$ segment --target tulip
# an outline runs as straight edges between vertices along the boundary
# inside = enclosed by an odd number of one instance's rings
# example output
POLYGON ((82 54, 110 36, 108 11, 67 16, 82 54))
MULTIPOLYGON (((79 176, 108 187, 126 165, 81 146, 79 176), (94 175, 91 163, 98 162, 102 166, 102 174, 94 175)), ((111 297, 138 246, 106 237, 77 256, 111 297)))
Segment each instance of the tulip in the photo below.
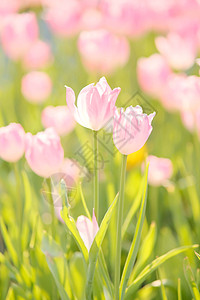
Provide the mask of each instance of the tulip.
POLYGON ((52 127, 54 128, 58 135, 62 136, 67 134, 73 130, 75 126, 75 122, 73 117, 68 107, 64 106, 59 106, 55 107, 51 106, 49 106, 45 108, 42 113, 42 123, 45 128, 52 127))
POLYGON ((192 112, 196 111, 199 107, 200 91, 200 77, 196 76, 188 76, 180 74, 172 74, 168 79, 165 87, 162 94, 161 101, 167 110, 172 111, 188 111, 192 112))
POLYGON ((156 186, 167 185, 169 180, 172 175, 173 171, 173 166, 171 160, 166 158, 161 158, 151 155, 147 157, 147 162, 149 162, 148 179, 148 183, 153 186, 156 186))
POLYGON ((181 119, 185 127, 188 131, 193 132, 197 131, 198 136, 200 137, 200 107, 198 110, 194 112, 186 111, 182 111, 181 114, 181 119))
POLYGON ((0 158, 8 162, 15 162, 17 161, 23 156, 25 148, 25 134, 24 130, 20 124, 15 123, 11 123, 7 126, 3 127, 0 128, 0 158))
POLYGON ((127 170, 131 170, 132 169, 139 164, 141 164, 145 159, 147 155, 147 148, 146 143, 141 149, 136 152, 132 153, 133 154, 128 155, 127 160, 127 170))
POLYGON ((117 148, 122 154, 127 155, 135 152, 142 148, 147 140, 152 130, 151 123, 155 115, 155 112, 148 115, 144 113, 141 107, 138 105, 135 107, 129 106, 125 111, 122 107, 119 112, 116 107, 114 115, 113 138, 114 143, 117 148))
POLYGON ((78 47, 83 63, 87 70, 93 72, 97 72, 101 74, 108 74, 114 72, 117 68, 122 67, 126 64, 129 58, 130 52, 129 44, 126 38, 121 36, 117 36, 106 30, 102 29, 101 30, 85 31, 81 32, 78 41, 78 47))
POLYGON ((37 71, 33 71, 27 74, 22 78, 21 91, 23 95, 29 102, 34 103, 41 103, 45 101, 49 96, 51 93, 52 87, 52 83, 50 78, 46 73, 37 71))
POLYGON ((7 16, 4 21, 1 28, 1 34, 0 36, 3 49, 7 55, 9 57, 14 60, 18 60, 23 58, 23 57, 31 46, 38 38, 38 28, 37 21, 36 17, 34 13, 24 13, 20 14, 12 14, 7 16))
POLYGON ((189 38, 183 37, 181 35, 174 33, 169 33, 167 37, 168 38, 162 37, 157 37, 155 41, 156 45, 156 46, 159 51, 165 58, 171 67, 178 70, 185 70, 190 68, 194 63, 197 51, 196 43, 195 43, 193 39, 189 38))
POLYGON ((52 61, 52 57, 51 50, 49 44, 43 41, 39 40, 37 40, 26 53, 23 59, 23 64, 26 69, 30 69, 32 70, 39 69, 45 67, 52 61))
POLYGON ((83 215, 78 217, 76 224, 76 226, 83 241, 89 253, 90 248, 97 233, 99 229, 99 227, 93 210, 93 214, 92 221, 87 218, 88 217, 83 216, 83 215))
MULTIPOLYGON (((51 3, 50 4, 47 10, 45 17, 45 19, 51 29, 54 33, 59 35, 62 36, 72 36, 78 33, 80 29, 80 24, 82 11, 81 8, 79 1, 72 0, 68 1, 55 1, 51 3)), ((47 3, 49 2, 48 0, 47 3)))
POLYGON ((18 0, 1 0, 0 3, 0 15, 1 17, 5 17, 6 15, 16 13, 18 10, 20 6, 20 4, 18 0))
POLYGON ((159 54, 154 54, 147 58, 141 57, 138 61, 137 66, 137 70, 138 80, 141 87, 144 91, 154 97, 160 97, 164 88, 166 84, 166 81, 171 73, 171 71, 165 59, 159 54))
POLYGON ((77 103, 77 108, 75 105, 75 96, 74 91, 70 88, 66 86, 66 99, 68 106, 76 121, 81 125, 92 130, 97 131, 104 127, 106 124, 113 116, 115 105, 118 95, 120 91, 120 88, 116 88, 112 90, 103 76, 96 85, 91 84, 82 89, 78 96, 77 103))
POLYGON ((29 166, 39 176, 47 178, 52 175, 59 172, 61 164, 62 164, 64 156, 64 152, 60 141, 60 137, 57 134, 53 128, 49 128, 42 132, 38 132, 35 136, 30 133, 27 134, 26 139, 25 156, 29 166))

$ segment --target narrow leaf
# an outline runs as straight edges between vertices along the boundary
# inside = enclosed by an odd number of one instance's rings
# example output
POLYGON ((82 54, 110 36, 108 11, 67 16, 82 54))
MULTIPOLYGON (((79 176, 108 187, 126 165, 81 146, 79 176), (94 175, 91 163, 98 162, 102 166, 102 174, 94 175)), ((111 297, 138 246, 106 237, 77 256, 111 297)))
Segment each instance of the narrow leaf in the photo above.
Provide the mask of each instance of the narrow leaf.
POLYGON ((137 277, 133 282, 127 289, 125 295, 125 300, 128 300, 136 292, 138 288, 150 274, 163 264, 165 262, 169 259, 177 255, 189 250, 189 249, 193 249, 199 247, 199 245, 195 244, 197 245, 185 246, 181 247, 171 250, 165 254, 157 258, 145 267, 143 270, 137 277))
POLYGON ((126 261, 123 271, 120 285, 120 289, 121 299, 125 298, 124 297, 125 291, 129 277, 130 275, 135 262, 139 247, 142 230, 143 225, 145 216, 147 197, 147 189, 148 169, 148 165, 147 165, 145 173, 145 180, 143 192, 143 196, 140 211, 138 220, 135 232, 134 238, 131 245, 126 261))
POLYGON ((182 279, 178 278, 178 300, 182 300, 181 287, 181 280, 182 279))
POLYGON ((96 263, 98 257, 99 251, 108 227, 110 220, 117 202, 118 196, 118 194, 117 194, 113 202, 106 213, 102 221, 98 232, 97 233, 95 238, 90 249, 89 256, 89 262, 87 279, 86 290, 86 297, 87 299, 91 299, 92 289, 92 287, 94 275, 96 263))
POLYGON ((88 251, 77 229, 74 219, 70 216, 69 215, 67 207, 65 206, 61 212, 61 216, 63 219, 67 227, 73 236, 79 248, 83 255, 86 262, 88 262, 88 251))
POLYGON ((200 294, 196 283, 192 269, 190 265, 188 257, 186 257, 183 264, 185 277, 187 281, 193 297, 196 300, 200 300, 200 294))

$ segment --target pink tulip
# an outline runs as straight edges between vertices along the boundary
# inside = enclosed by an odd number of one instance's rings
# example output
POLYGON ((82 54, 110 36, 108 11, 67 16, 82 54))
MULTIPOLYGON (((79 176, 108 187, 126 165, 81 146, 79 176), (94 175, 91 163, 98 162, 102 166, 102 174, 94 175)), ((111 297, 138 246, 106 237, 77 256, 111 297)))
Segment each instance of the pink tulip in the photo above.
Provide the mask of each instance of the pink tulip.
POLYGON ((101 74, 108 74, 114 72, 117 68, 122 67, 126 64, 129 58, 130 52, 129 44, 126 38, 121 36, 117 36, 106 30, 102 29, 101 30, 85 31, 81 32, 78 41, 78 47, 83 63, 87 70, 93 72, 97 72, 101 74))
POLYGON ((21 91, 25 99, 29 101, 29 102, 36 103, 41 103, 43 102, 50 96, 52 88, 52 83, 50 78, 46 73, 37 71, 32 71, 24 76, 22 79, 21 91))
POLYGON ((105 0, 103 1, 99 1, 102 10, 105 17, 105 24, 108 29, 118 34, 131 36, 131 37, 135 36, 139 36, 143 34, 147 31, 148 12, 146 3, 143 1, 123 0, 105 0))
POLYGON ((171 71, 165 59, 159 54, 154 54, 147 58, 141 57, 138 61, 137 66, 137 70, 138 80, 141 87, 144 91, 154 97, 160 97, 165 86, 168 78, 171 73, 171 71))
POLYGON ((80 24, 81 16, 82 12, 80 2, 75 0, 70 0, 64 1, 57 1, 51 2, 47 10, 46 14, 45 19, 50 27, 54 33, 59 35, 62 36, 72 36, 78 33, 80 29, 80 24))
POLYGON ((86 9, 82 14, 81 23, 80 25, 82 30, 95 30, 99 29, 103 27, 103 24, 104 20, 103 15, 100 11, 100 10, 93 8, 89 8, 91 9, 86 9))
POLYGON ((3 17, 9 14, 16 13, 18 10, 20 6, 20 4, 18 0, 1 0, 0 3, 0 16, 3 17))
POLYGON ((7 126, 3 127, 0 128, 0 158, 8 162, 15 162, 17 161, 23 156, 25 148, 25 134, 24 130, 20 124, 15 123, 11 123, 7 126))
POLYGON ((151 155, 147 157, 147 162, 149 162, 148 179, 148 183, 153 186, 159 186, 163 185, 165 186, 168 184, 169 180, 172 175, 173 171, 173 166, 171 160, 166 158, 161 158, 151 155))
POLYGON ((1 28, 1 34, 0 36, 3 49, 10 58, 14 60, 18 60, 22 58, 28 50, 38 37, 38 27, 36 17, 34 13, 23 13, 21 14, 15 14, 9 15, 5 18, 1 28))
POLYGON ((161 100, 166 109, 172 111, 176 110, 181 111, 192 111, 192 112, 198 109, 200 105, 199 98, 200 100, 200 77, 196 76, 189 76, 177 74, 172 74, 168 79, 165 87, 163 90, 163 94, 161 98, 161 100))
POLYGON ((169 33, 167 37, 157 37, 155 41, 156 45, 156 46, 159 51, 165 58, 171 67, 178 70, 185 70, 190 68, 194 63, 197 51, 196 42, 191 38, 182 37, 181 35, 174 33, 169 33))
POLYGON ((28 133, 26 137, 26 143, 25 156, 28 163, 31 169, 38 175, 42 177, 48 177, 54 174, 59 172, 62 163, 64 158, 64 152, 59 137, 53 128, 47 128, 44 132, 40 132, 35 135, 28 133))
POLYGON ((200 138, 200 106, 198 110, 194 112, 186 111, 181 112, 181 118, 184 125, 187 130, 191 132, 195 132, 195 130, 200 138))
POLYGON ((125 111, 122 107, 119 112, 117 108, 116 108, 114 116, 113 135, 113 140, 116 147, 122 154, 127 155, 135 152, 142 148, 149 136, 152 130, 151 123, 155 115, 155 112, 149 115, 145 114, 142 109, 138 104, 136 107, 129 106, 125 111))
POLYGON ((45 108, 42 113, 42 123, 45 128, 52 127, 54 128, 58 135, 62 136, 67 134, 73 130, 75 126, 75 122, 73 116, 67 106, 59 106, 55 107, 51 106, 49 106, 45 108))
POLYGON ((115 103, 121 89, 120 88, 116 88, 112 91, 106 80, 103 76, 96 85, 91 84, 82 89, 78 96, 77 103, 77 108, 75 105, 75 96, 74 91, 70 88, 66 86, 66 98, 68 106, 76 121, 81 125, 87 128, 97 131, 104 127, 109 120, 112 119, 115 107, 115 103))
POLYGON ((93 214, 92 221, 90 220, 86 217, 82 215, 78 217, 76 224, 77 228, 82 239, 89 253, 90 248, 97 233, 99 229, 99 227, 93 210, 93 214))
POLYGON ((50 47, 46 42, 39 40, 37 40, 25 54, 25 55, 23 58, 23 64, 26 69, 33 70, 39 69, 47 66, 52 60, 52 55, 50 47))

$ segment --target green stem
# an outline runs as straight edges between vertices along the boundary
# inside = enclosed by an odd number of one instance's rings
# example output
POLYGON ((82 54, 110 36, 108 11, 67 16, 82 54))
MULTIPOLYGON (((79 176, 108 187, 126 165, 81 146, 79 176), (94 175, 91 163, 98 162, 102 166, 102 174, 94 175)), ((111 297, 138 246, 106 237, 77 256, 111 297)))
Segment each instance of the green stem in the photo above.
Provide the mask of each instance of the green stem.
POLYGON ((126 168, 127 156, 123 154, 122 158, 121 175, 120 182, 119 201, 118 206, 117 225, 117 231, 116 250, 115 269, 115 300, 119 300, 119 294, 120 276, 121 254, 121 237, 122 225, 123 217, 124 197, 125 184, 126 172, 126 168))
POLYGON ((54 238, 55 234, 55 223, 56 219, 55 214, 54 203, 52 193, 52 186, 51 179, 50 177, 46 179, 46 181, 48 188, 49 198, 50 202, 51 216, 52 220, 51 225, 51 229, 52 235, 54 238))
POLYGON ((19 222, 20 234, 21 234, 22 227, 23 213, 23 204, 22 200, 23 201, 21 192, 21 188, 20 175, 17 163, 15 163, 13 164, 15 177, 16 183, 16 189, 17 201, 18 209, 17 207, 18 213, 19 222))
POLYGON ((98 165, 98 144, 97 135, 97 131, 93 131, 94 135, 94 204, 93 206, 94 208, 97 221, 98 223, 99 221, 99 182, 98 165))

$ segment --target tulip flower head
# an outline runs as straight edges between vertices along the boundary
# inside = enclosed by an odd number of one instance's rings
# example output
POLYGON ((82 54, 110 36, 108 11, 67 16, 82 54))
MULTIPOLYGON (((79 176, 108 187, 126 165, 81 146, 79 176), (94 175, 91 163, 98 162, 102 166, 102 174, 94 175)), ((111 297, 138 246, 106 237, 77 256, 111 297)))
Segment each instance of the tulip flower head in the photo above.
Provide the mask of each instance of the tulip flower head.
POLYGON ((151 155, 147 157, 147 162, 149 162, 148 179, 148 183, 153 186, 156 186, 167 185, 169 180, 172 175, 173 171, 173 166, 171 160, 166 158, 161 158, 151 155))
POLYGON ((0 158, 8 162, 15 162, 17 161, 23 156, 25 148, 25 134, 24 130, 20 124, 15 123, 11 123, 7 126, 3 127, 0 128, 0 158))
POLYGON ((155 112, 148 115, 144 113, 141 107, 138 105, 135 107, 131 106, 125 109, 121 108, 119 112, 117 108, 116 109, 114 115, 113 138, 114 143, 116 147, 122 154, 127 155, 135 152, 142 148, 146 142, 152 130, 151 123, 155 115, 155 112))
POLYGON ((116 88, 112 91, 106 80, 103 76, 96 85, 91 84, 82 89, 78 96, 77 102, 77 106, 75 106, 75 96, 74 92, 71 88, 66 86, 66 99, 69 109, 73 115, 75 120, 81 125, 87 128, 97 131, 104 127, 108 121, 112 118, 115 108, 115 103, 121 89, 120 88, 116 88))
POLYGON ((49 96, 51 94, 52 86, 52 82, 50 78, 47 73, 36 71, 32 71, 25 75, 22 79, 21 87, 21 91, 24 97, 28 101, 32 103, 41 103, 45 101, 49 96))
POLYGON ((49 106, 45 108, 42 113, 42 123, 45 128, 52 127, 54 128, 58 135, 62 136, 67 134, 73 130, 76 124, 72 115, 68 107, 64 106, 59 106, 55 107, 53 106, 49 106))
POLYGON ((92 221, 87 218, 88 217, 83 216, 83 215, 78 217, 76 224, 76 226, 83 241, 89 253, 90 248, 97 233, 99 229, 98 223, 97 222, 94 211, 93 210, 93 214, 92 221))
POLYGON ((48 128, 43 132, 39 132, 35 135, 28 133, 26 137, 26 141, 25 156, 28 163, 31 169, 39 176, 47 178, 52 175, 59 172, 59 169, 63 161, 64 157, 64 152, 60 141, 60 137, 57 134, 53 128, 48 128))
POLYGON ((31 46, 38 38, 38 28, 37 21, 36 17, 34 13, 24 13, 20 14, 12 14, 7 16, 4 21, 1 30, 1 39, 2 47, 7 55, 9 57, 14 60, 18 60, 22 58, 31 46))

